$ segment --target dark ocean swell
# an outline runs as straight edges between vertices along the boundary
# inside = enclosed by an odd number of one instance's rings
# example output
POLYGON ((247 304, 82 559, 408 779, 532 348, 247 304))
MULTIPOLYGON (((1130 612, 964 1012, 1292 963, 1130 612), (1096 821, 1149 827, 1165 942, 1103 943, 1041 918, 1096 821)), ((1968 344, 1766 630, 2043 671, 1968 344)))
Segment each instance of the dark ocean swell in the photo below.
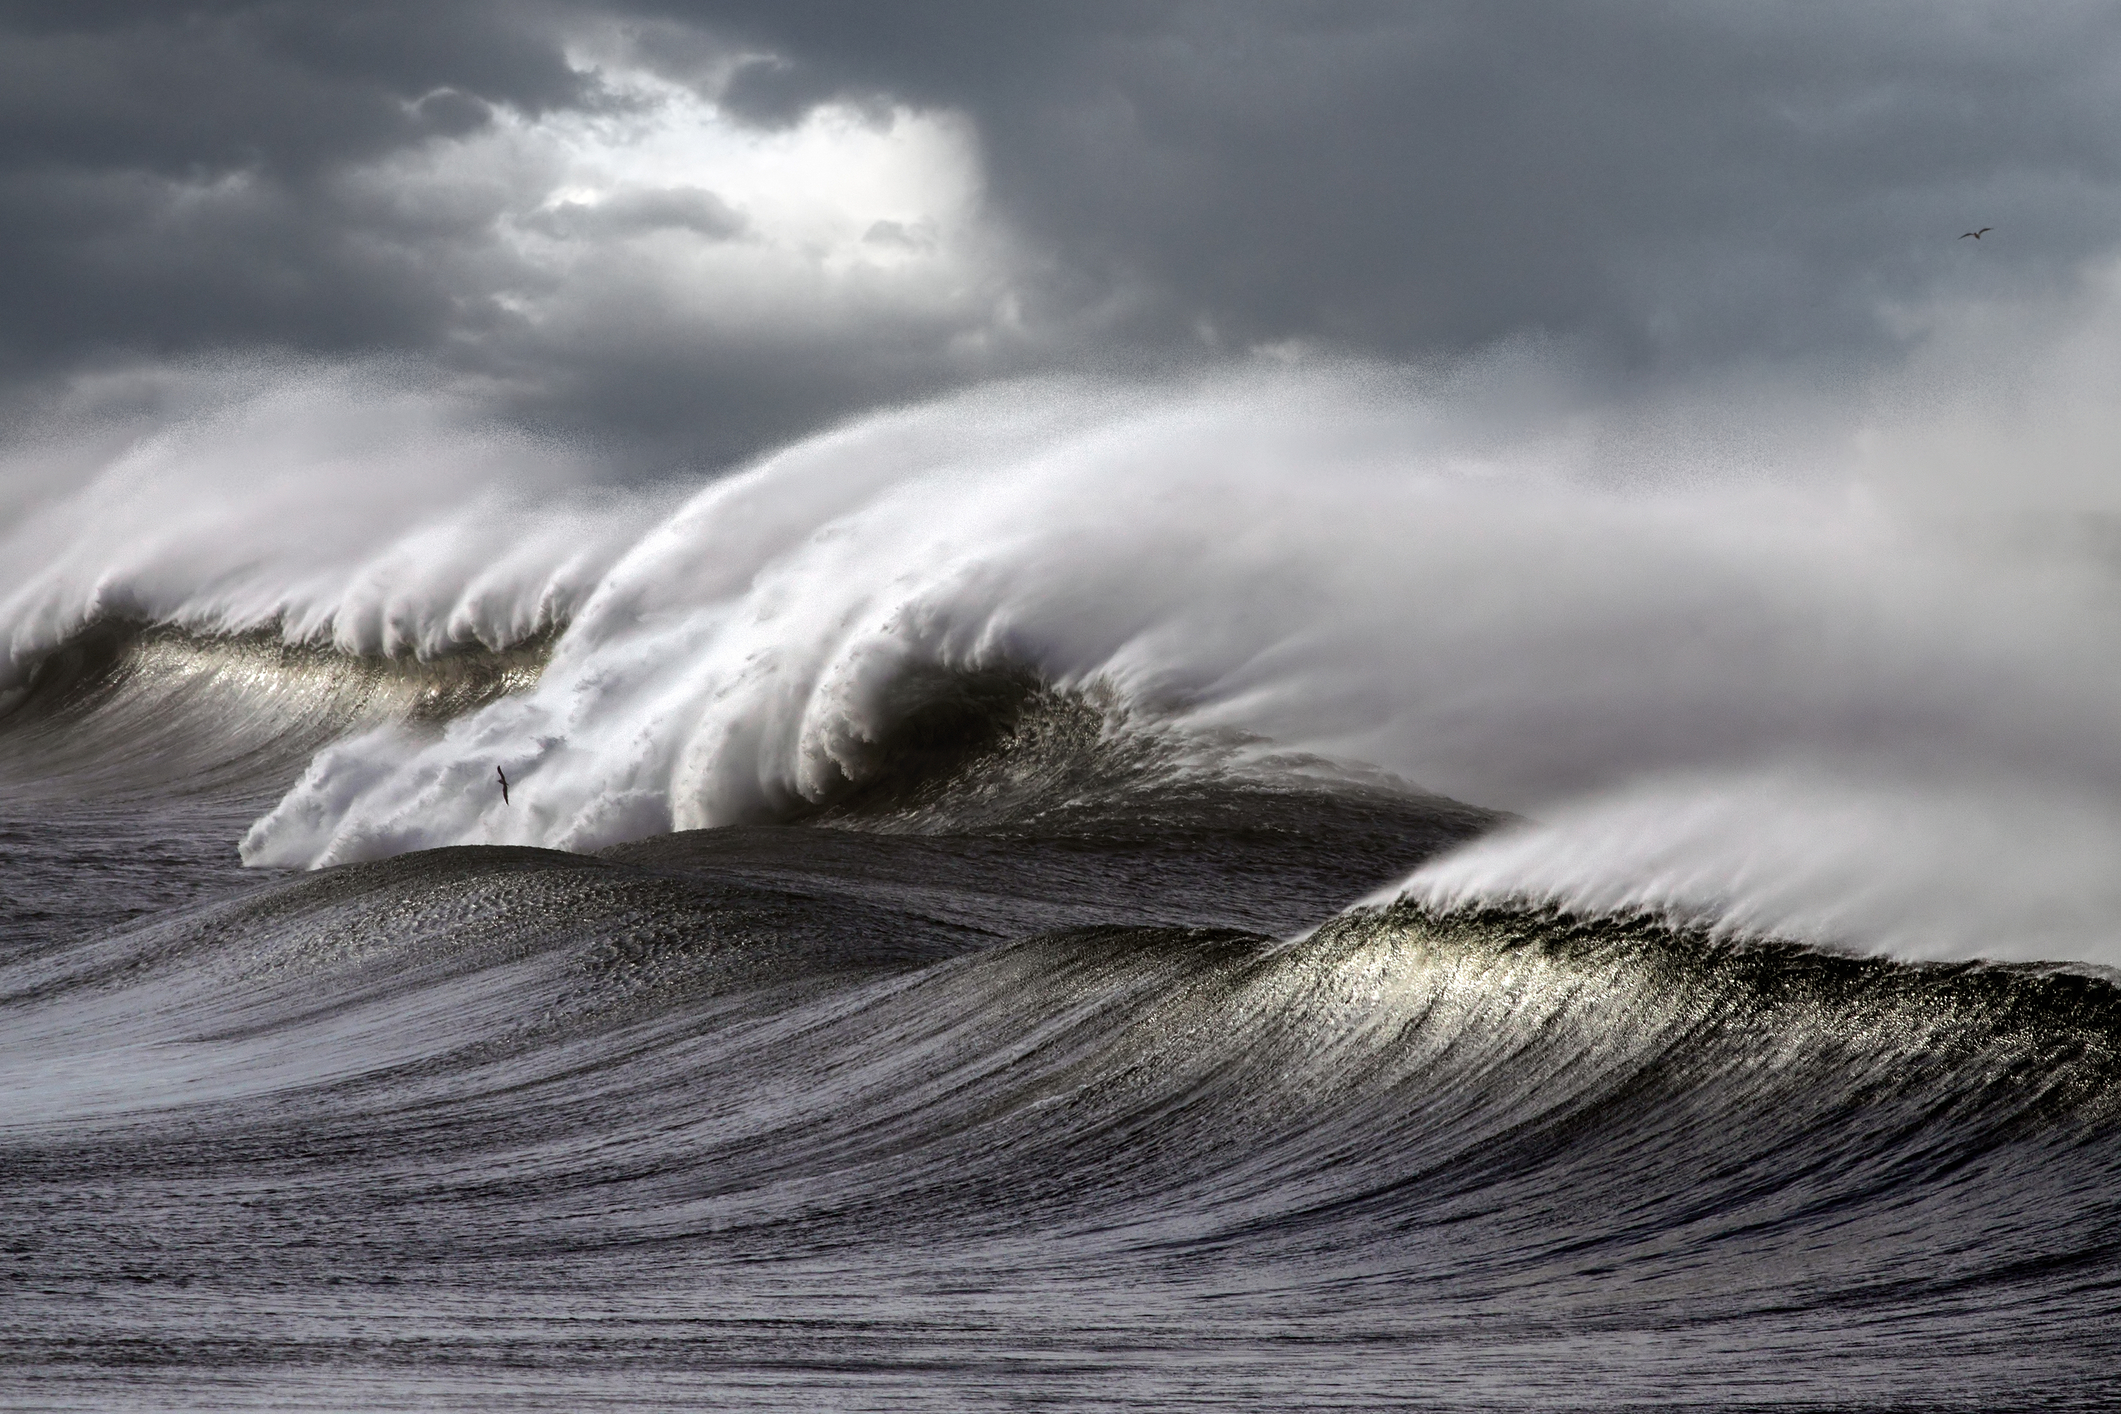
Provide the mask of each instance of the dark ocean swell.
MULTIPOLYGON (((258 642, 214 646, 144 635, 42 689, 3 729, 16 769, 106 787, 98 849, 173 849, 136 908, 51 891, 0 954, 0 1392, 16 1407, 527 1408, 744 1407, 2097 1407, 2121 1394, 2121 992, 2088 970, 1898 962, 1550 910, 1346 908, 1497 817, 1380 782, 1219 774, 1111 730, 1104 706, 1011 673, 917 682, 843 790, 782 821, 658 835, 591 853, 457 846, 307 873, 228 869, 226 819, 284 783, 306 741, 489 699, 534 665, 338 665, 258 642)), ((44 828, 53 794, 10 795, 11 888, 33 894, 13 860, 81 848, 44 828)), ((66 855, 77 894, 101 865, 66 855)))

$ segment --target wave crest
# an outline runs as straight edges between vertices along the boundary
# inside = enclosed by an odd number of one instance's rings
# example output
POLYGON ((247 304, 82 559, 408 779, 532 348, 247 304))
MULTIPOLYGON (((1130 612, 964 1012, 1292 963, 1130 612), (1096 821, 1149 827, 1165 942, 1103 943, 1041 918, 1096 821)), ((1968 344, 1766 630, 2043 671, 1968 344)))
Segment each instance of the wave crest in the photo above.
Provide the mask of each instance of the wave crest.
MULTIPOLYGON (((907 724, 955 713, 959 731, 994 685, 1021 681, 1101 714, 1099 753, 1037 768, 1031 735, 1016 745, 1018 799, 984 819, 1021 818, 1024 791, 1081 792, 1080 770, 1126 769, 1175 789, 1196 773, 1442 794, 1573 826, 1577 843, 1521 869, 1498 841, 1452 866, 1463 898, 1654 902, 1678 879, 1688 907, 1865 946, 2118 960, 2107 903, 2021 937, 2029 878, 2045 899, 2111 899, 2098 850, 2054 850, 2058 836, 2121 840, 2121 692, 2108 567, 2080 535, 2043 538, 2037 517, 1980 538, 1927 520, 1849 465, 1806 463, 1776 477, 1720 477, 1691 459, 1669 476, 1611 464, 1610 445, 1551 415, 1499 430, 1494 393, 1368 369, 1231 375, 1183 388, 1003 387, 864 418, 794 445, 687 498, 528 496, 502 516, 469 471, 353 530, 324 518, 328 566, 297 566, 308 529, 257 519, 268 554, 181 534, 117 541, 122 553, 91 576, 92 549, 71 551, 75 569, 155 622, 433 656, 560 626, 539 679, 433 727, 365 717, 325 748, 242 844, 250 862, 313 866, 450 843, 594 848, 663 831, 840 811, 909 750, 907 724), (1987 818, 2029 824, 1989 831, 1983 860, 1904 820, 1987 818), (1952 900, 1960 925, 1924 943, 1925 913, 1901 905, 1923 893, 1952 900), (1771 798, 1782 821, 1769 840, 1721 827, 1771 798), (1866 800, 1880 827, 1838 827, 1850 791, 1866 800), (1628 802, 1651 794, 1662 817, 1647 824, 1628 802), (1838 781, 1847 791, 1787 789, 1791 780, 1838 781), (1831 851, 1775 847, 1831 838, 1831 851)), ((148 458, 181 484, 220 432, 148 458)), ((412 465, 408 444, 389 442, 385 464, 412 465)), ((17 641, 38 618, 4 609, 17 641)), ((445 428, 436 454, 473 445, 445 428)))

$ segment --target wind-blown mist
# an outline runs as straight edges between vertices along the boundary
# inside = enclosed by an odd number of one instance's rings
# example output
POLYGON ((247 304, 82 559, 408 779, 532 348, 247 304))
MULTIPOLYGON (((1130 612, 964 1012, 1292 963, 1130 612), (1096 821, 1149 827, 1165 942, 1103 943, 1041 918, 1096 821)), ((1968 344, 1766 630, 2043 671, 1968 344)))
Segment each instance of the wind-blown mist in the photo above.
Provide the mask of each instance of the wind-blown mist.
MULTIPOLYGON (((537 686, 435 728, 387 725, 329 747, 242 842, 249 863, 315 866, 473 841, 588 849, 668 830, 782 818, 860 781, 879 743, 932 683, 987 669, 1029 674, 1101 704, 1111 735, 1153 737, 1206 769, 1273 783, 1345 771, 1530 817, 1423 869, 1408 886, 1437 905, 1517 897, 1592 909, 1654 907, 1729 927, 1928 955, 2046 956, 2118 962, 2111 862, 2121 845, 2121 697, 2110 579, 2092 548, 1965 532, 1972 519, 1910 489, 1902 453, 1927 434, 1873 425, 1837 439, 1811 425, 1738 475, 1687 442, 1618 440, 1596 414, 1513 401, 1521 371, 1428 380, 1354 367, 1305 374, 1251 372, 1149 392, 1053 383, 1007 386, 863 419, 796 444, 683 500, 562 489, 590 473, 555 450, 477 430, 435 403, 312 379, 139 443, 41 512, 19 543, 69 543, 66 553, 16 571, 4 614, 17 663, 99 616, 122 615, 217 634, 262 628, 364 654, 502 646, 564 624, 537 686), (499 767, 515 786, 509 805, 490 786, 499 767)), ((1954 505, 1983 504, 1961 466, 1954 505)))
POLYGON ((467 645, 502 646, 564 621, 652 513, 641 497, 624 501, 589 487, 590 468, 568 450, 480 420, 463 400, 410 387, 405 379, 355 367, 294 370, 248 367, 149 377, 143 389, 107 388, 85 402, 148 402, 151 412, 99 417, 85 413, 11 449, 3 464, 12 525, 0 546, 0 691, 44 653, 98 619, 134 620, 219 635, 261 630, 358 654, 436 654, 467 645))

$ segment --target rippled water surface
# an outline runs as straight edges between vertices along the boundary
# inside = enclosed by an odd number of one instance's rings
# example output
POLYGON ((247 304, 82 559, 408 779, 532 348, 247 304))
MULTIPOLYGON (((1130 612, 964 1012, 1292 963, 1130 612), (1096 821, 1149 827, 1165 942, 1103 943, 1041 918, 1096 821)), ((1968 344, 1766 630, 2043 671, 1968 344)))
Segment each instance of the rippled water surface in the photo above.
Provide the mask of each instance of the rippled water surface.
POLYGON ((2096 969, 1894 962, 1539 909, 1344 908, 1498 817, 1375 782, 1214 777, 1114 737, 1095 705, 1016 679, 968 678, 912 713, 865 786, 782 822, 662 834, 584 854, 500 845, 442 848, 313 872, 239 869, 233 843, 323 743, 375 721, 426 732, 536 663, 393 669, 148 635, 121 640, 6 724, 0 1007, 0 1400, 19 1408, 1638 1408, 2098 1408, 2121 1395, 2121 995, 2096 969))

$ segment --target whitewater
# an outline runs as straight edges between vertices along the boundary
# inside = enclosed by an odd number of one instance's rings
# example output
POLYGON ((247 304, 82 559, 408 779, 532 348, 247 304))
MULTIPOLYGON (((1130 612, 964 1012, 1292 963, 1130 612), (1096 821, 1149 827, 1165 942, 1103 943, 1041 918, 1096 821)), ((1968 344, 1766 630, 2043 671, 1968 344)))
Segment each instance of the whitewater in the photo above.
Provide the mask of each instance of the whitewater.
POLYGON ((97 623, 171 627, 202 638, 264 637, 366 659, 423 660, 549 643, 536 683, 441 726, 388 719, 325 748, 241 842, 246 863, 310 868, 450 844, 505 843, 584 851, 664 831, 785 819, 861 782, 894 723, 965 676, 1010 671, 1100 702, 1113 733, 1155 738, 1203 771, 1383 779, 1527 818, 1407 883, 1438 906, 1516 897, 1605 912, 1648 907, 1731 929, 1923 956, 2119 961, 2112 923, 2121 916, 2121 758, 2112 565, 2097 535, 2046 533, 2030 545, 1933 516, 1880 475, 1881 452, 1721 472, 1648 435, 1625 446, 1586 417, 1532 411, 1529 434, 1500 431, 1495 404, 1539 396, 1521 369, 1425 381, 1360 367, 1304 374, 1245 373, 1149 391, 1053 382, 1010 385, 852 421, 694 489, 599 490, 579 454, 475 423, 443 401, 349 371, 272 381, 130 445, 20 518, 5 550, 6 676, 16 694, 41 658, 97 623), (485 787, 499 768, 521 784, 515 807, 485 787))

